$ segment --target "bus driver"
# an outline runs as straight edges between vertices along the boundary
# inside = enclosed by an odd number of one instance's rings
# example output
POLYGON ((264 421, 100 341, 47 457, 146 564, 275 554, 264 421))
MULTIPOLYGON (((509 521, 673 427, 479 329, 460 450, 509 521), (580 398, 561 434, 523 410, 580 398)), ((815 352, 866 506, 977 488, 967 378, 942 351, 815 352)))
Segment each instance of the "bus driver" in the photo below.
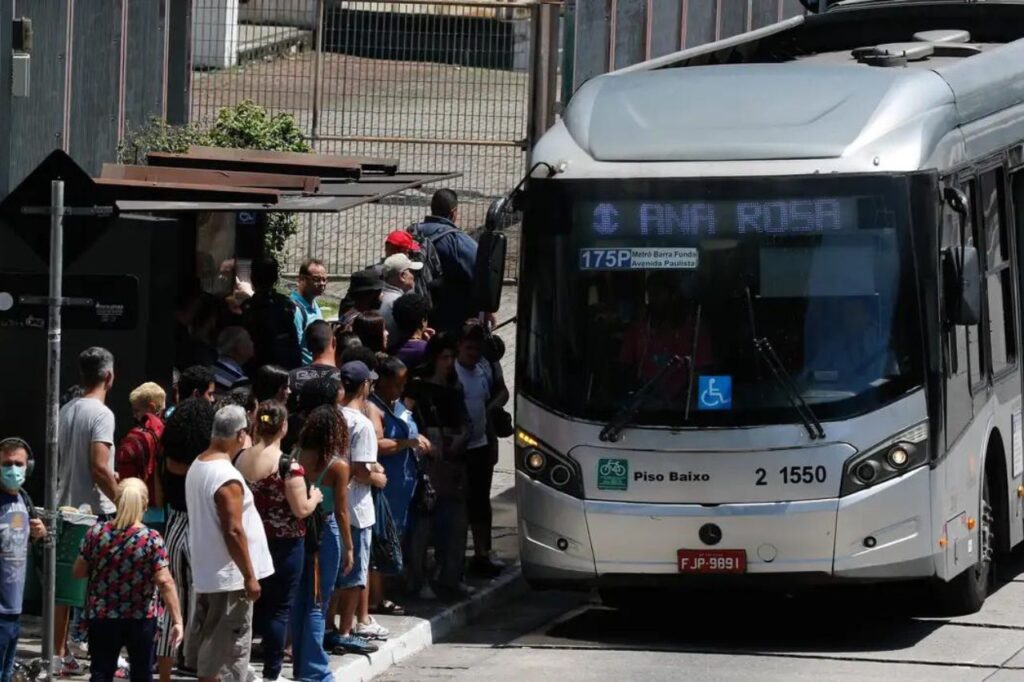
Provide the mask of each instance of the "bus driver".
MULTIPOLYGON (((713 360, 710 335, 695 297, 688 294, 695 283, 694 276, 675 272, 663 271, 649 274, 646 283, 646 311, 626 329, 618 359, 627 376, 634 378, 634 384, 638 386, 653 378, 675 354, 684 359, 692 356, 693 366, 698 369, 710 365, 713 360), (694 353, 695 335, 697 348, 694 353)), ((665 377, 654 393, 666 400, 676 401, 683 397, 689 383, 689 371, 685 363, 665 377)))

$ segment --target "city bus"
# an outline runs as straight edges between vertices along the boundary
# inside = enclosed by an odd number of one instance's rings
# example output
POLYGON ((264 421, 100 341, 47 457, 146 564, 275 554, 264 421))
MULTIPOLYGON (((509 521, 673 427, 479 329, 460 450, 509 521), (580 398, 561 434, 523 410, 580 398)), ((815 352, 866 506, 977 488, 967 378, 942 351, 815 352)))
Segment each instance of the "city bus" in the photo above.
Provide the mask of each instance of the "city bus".
POLYGON ((523 210, 517 340, 516 489, 522 573, 534 588, 594 589, 611 596, 642 588, 679 588, 716 583, 805 585, 910 581, 930 584, 951 611, 975 612, 987 596, 995 561, 1024 539, 1020 356, 1024 190, 1024 5, 1012 3, 889 2, 861 0, 594 78, 577 90, 559 121, 532 149, 532 171, 513 202, 523 210))

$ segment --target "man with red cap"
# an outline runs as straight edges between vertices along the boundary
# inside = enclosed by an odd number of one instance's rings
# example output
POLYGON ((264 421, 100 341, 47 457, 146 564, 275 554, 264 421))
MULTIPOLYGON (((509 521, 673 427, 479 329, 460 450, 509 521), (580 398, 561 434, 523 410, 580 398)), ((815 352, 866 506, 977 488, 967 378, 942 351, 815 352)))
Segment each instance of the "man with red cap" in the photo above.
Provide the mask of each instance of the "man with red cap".
MULTIPOLYGON (((396 230, 387 235, 384 246, 385 255, 379 262, 367 267, 368 270, 373 269, 383 280, 384 272, 384 261, 391 256, 398 254, 404 254, 412 261, 416 263, 424 263, 423 252, 420 245, 409 232, 402 230, 396 230)), ((414 272, 415 278, 414 291, 427 299, 429 304, 431 301, 431 287, 426 274, 427 268, 422 267, 414 272)))
POLYGON ((406 254, 411 258, 415 258, 414 254, 418 255, 420 251, 420 247, 410 233, 400 230, 396 230, 387 235, 384 246, 384 257, 378 262, 366 268, 374 270, 383 278, 383 266, 384 260, 393 255, 400 254, 406 254))

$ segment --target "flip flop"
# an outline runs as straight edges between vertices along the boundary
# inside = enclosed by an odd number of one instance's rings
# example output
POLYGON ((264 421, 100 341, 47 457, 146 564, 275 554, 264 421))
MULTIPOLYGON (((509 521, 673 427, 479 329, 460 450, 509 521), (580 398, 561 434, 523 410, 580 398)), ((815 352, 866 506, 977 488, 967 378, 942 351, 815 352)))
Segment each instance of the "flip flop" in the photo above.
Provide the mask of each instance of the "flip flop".
POLYGON ((376 615, 389 615, 398 616, 405 615, 405 610, 403 606, 399 605, 392 601, 388 600, 385 600, 369 609, 369 613, 376 615))

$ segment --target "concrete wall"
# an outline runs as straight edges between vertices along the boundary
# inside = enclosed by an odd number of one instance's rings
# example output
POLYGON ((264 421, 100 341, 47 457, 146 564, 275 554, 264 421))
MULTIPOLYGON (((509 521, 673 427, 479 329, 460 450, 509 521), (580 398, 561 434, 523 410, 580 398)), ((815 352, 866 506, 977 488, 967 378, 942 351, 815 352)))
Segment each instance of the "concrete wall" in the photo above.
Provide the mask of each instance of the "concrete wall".
POLYGON ((310 30, 316 28, 318 1, 314 0, 249 0, 239 7, 239 21, 245 23, 281 25, 298 27, 310 30))
POLYGON ((192 63, 195 68, 228 68, 237 64, 239 31, 238 27, 239 15, 239 0, 193 0, 192 17, 192 63))
POLYGON ((594 76, 649 59, 761 27, 800 14, 804 11, 797 0, 569 0, 566 6, 566 17, 571 23, 571 35, 566 43, 571 50, 572 91, 594 76))
MULTIPOLYGON (((165 15, 168 2, 180 0, 15 0, 13 16, 32 19, 33 43, 30 55, 30 92, 28 97, 11 97, 9 83, 0 89, 0 125, 8 134, 0 149, 0 194, 5 194, 55 148, 67 150, 85 170, 97 174, 103 163, 116 159, 117 146, 128 128, 142 124, 152 115, 163 115, 166 96, 165 59, 165 15)), ((11 49, 10 2, 6 2, 0 15, 0 72, 10 73, 9 58, 11 49)))

